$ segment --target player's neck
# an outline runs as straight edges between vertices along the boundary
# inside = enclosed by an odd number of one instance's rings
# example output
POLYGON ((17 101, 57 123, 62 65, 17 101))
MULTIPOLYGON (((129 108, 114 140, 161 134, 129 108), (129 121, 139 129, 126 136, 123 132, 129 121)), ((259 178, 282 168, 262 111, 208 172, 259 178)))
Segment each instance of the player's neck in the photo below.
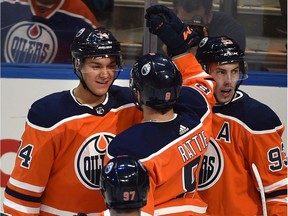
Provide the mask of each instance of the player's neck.
POLYGON ((82 104, 86 104, 90 106, 94 107, 104 102, 105 98, 106 98, 106 94, 102 96, 97 96, 93 95, 90 91, 85 88, 84 88, 82 84, 79 84, 73 91, 73 93, 78 102, 82 104))
POLYGON ((175 113, 174 113, 173 109, 169 110, 167 113, 163 114, 154 110, 154 109, 145 106, 144 108, 143 106, 144 121, 147 122, 165 122, 170 121, 176 118, 177 114, 175 113))

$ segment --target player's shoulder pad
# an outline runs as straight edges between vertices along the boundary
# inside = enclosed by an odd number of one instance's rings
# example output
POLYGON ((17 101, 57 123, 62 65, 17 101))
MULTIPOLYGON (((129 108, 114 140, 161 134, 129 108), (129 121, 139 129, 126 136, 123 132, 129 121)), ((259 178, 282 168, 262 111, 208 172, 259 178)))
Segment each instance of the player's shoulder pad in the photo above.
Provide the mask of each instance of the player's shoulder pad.
POLYGON ((242 91, 239 90, 237 91, 240 96, 234 101, 225 106, 221 107, 214 107, 212 112, 221 113, 225 115, 229 115, 238 119, 245 124, 252 130, 270 130, 282 126, 282 122, 274 111, 270 107, 263 103, 255 99, 250 97, 249 95, 242 91))
POLYGON ((115 100, 117 104, 119 106, 129 103, 131 103, 133 102, 132 93, 130 89, 131 88, 125 87, 114 85, 112 85, 109 90, 109 94, 111 98, 113 98, 114 102, 115 100))
MULTIPOLYGON (((162 124, 150 122, 146 122, 137 124, 129 128, 116 136, 110 143, 107 149, 107 152, 109 155, 114 157, 118 155, 132 155, 136 158, 142 159, 148 157, 162 149, 166 147, 168 143, 170 143, 179 138, 179 133, 167 133, 167 131, 175 130, 173 128, 177 128, 176 130, 179 130, 179 123, 184 117, 179 116, 173 121, 162 124), (153 132, 153 134, 150 133, 153 132)), ((187 120, 190 128, 195 128, 193 127, 200 122, 187 120), (193 126, 190 127, 191 123, 193 126)), ((186 119, 180 122, 185 123, 186 119)))
POLYGON ((183 86, 181 89, 180 95, 174 108, 177 113, 191 112, 196 113, 197 113, 198 116, 204 116, 208 110, 209 108, 207 101, 203 95, 197 89, 189 87, 183 86))
POLYGON ((36 101, 32 104, 28 114, 28 121, 33 124, 42 127, 48 128, 54 125, 60 121, 66 118, 83 113, 83 107, 82 110, 80 108, 72 97, 69 91, 63 91, 61 92, 53 93, 42 98, 36 101))

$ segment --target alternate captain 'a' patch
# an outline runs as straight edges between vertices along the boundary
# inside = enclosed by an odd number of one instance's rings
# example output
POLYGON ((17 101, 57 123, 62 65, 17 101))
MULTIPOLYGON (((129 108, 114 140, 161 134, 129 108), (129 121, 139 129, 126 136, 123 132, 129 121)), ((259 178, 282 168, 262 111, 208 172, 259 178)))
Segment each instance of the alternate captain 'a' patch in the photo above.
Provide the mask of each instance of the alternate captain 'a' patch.
POLYGON ((58 49, 58 43, 57 38, 53 30, 49 27, 41 23, 35 22, 30 22, 24 21, 18 23, 11 28, 7 34, 5 39, 4 50, 4 55, 6 62, 16 63, 51 63, 54 59, 58 49))

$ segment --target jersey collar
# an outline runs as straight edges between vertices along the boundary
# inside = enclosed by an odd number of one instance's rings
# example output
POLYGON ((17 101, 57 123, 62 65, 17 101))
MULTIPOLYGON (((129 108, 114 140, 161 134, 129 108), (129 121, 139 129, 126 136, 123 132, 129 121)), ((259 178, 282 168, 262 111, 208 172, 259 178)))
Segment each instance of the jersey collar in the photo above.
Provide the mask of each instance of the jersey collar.
POLYGON ((33 15, 42 17, 47 18, 51 17, 54 13, 55 13, 61 8, 65 1, 66 0, 60 0, 55 3, 52 7, 47 7, 39 6, 36 1, 38 0, 30 0, 27 2, 29 2, 31 6, 31 10, 33 15))

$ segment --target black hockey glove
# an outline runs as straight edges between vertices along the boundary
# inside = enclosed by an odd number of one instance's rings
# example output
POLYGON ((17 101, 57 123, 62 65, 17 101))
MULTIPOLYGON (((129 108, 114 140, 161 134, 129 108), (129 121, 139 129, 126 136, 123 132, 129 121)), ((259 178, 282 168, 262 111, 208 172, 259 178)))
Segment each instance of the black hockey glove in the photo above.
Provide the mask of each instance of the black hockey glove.
POLYGON ((160 39, 167 47, 168 55, 173 56, 186 52, 190 48, 198 45, 202 38, 201 34, 194 30, 179 19, 173 11, 166 7, 162 5, 155 5, 146 9, 145 20, 146 18, 146 25, 149 29, 150 33, 157 35, 160 39))

